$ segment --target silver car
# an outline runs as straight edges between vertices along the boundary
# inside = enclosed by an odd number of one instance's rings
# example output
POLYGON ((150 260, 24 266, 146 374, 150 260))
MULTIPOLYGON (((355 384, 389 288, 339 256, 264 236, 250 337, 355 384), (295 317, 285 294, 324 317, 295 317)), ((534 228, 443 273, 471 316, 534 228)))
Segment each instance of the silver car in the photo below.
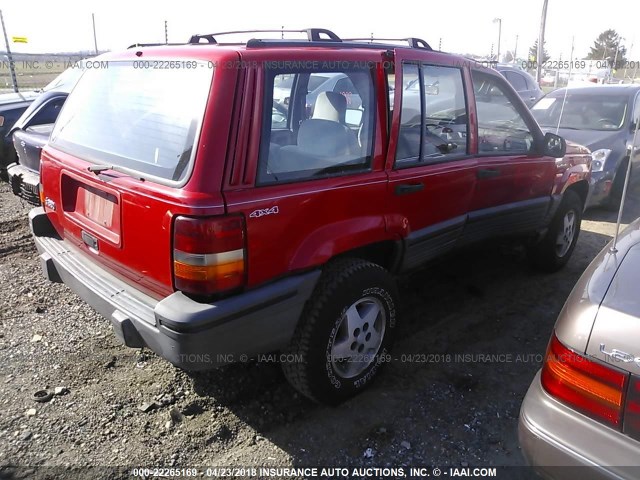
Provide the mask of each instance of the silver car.
POLYGON ((621 234, 614 249, 610 243, 591 263, 574 288, 559 316, 549 343, 543 367, 532 382, 521 408, 519 423, 519 439, 525 458, 545 477, 575 479, 640 479, 640 218, 621 234), (582 466, 591 468, 576 470, 558 466, 582 466))

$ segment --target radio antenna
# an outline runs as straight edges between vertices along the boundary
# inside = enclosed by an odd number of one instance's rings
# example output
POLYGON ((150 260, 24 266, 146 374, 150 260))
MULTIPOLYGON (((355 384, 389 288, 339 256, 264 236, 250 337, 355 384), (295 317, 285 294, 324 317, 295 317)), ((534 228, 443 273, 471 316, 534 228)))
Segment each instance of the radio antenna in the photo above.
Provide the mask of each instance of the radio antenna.
POLYGON ((640 117, 635 120, 635 130, 631 146, 631 150, 627 167, 619 209, 616 226, 615 233, 610 251, 612 253, 617 253, 617 244, 625 201, 627 191, 630 178, 631 168, 631 159, 633 156, 640 126, 640 117))

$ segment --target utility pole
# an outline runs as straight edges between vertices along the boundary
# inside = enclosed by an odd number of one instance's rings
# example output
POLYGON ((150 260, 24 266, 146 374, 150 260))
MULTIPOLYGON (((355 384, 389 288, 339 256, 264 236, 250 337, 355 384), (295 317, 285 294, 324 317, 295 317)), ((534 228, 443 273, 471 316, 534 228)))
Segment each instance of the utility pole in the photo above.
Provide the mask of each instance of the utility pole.
MULTIPOLYGON (((627 73, 627 65, 625 61, 625 66, 623 74, 623 82, 626 81, 627 73)), ((634 37, 630 46, 629 51, 630 52, 633 50, 635 41, 635 37, 634 37)))
POLYGON ((502 19, 500 18, 494 18, 493 23, 498 23, 499 27, 498 34, 497 55, 497 61, 499 64, 500 60, 500 56, 501 38, 501 27, 502 19))
POLYGON ((516 63, 517 61, 517 53, 518 45, 519 35, 516 35, 515 50, 514 48, 513 57, 513 63, 516 63))
POLYGON ((537 57, 536 80, 539 85, 541 80, 542 67, 544 51, 544 42, 546 21, 548 2, 548 0, 544 0, 541 18, 540 28, 538 42, 537 57))
POLYGON ((18 87, 16 75, 15 71, 15 67, 12 56, 4 22, 2 12, 0 9, 0 23, 1 23, 4 35, 7 53, 7 58, 9 63, 10 73, 12 81, 14 92, 19 92, 18 87))
POLYGON ((168 44, 168 23, 166 19, 164 22, 165 40, 165 44, 168 44))
POLYGON ((98 51, 97 40, 95 22, 95 17, 94 13, 92 13, 92 17, 93 31, 94 42, 95 54, 98 55, 98 51))

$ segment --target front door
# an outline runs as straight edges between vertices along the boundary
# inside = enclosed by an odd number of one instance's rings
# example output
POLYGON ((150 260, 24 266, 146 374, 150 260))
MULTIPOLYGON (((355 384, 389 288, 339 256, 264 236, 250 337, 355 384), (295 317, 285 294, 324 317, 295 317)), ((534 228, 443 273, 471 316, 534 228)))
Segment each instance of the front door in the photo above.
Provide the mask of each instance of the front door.
POLYGON ((389 172, 388 198, 389 202, 387 225, 391 231, 407 239, 403 269, 411 268, 452 248, 461 234, 475 186, 476 162, 470 155, 468 113, 464 84, 464 70, 461 66, 432 63, 429 53, 397 51, 396 58, 392 129, 387 161, 389 172))
POLYGON ((465 241, 474 241, 498 235, 524 232, 533 230, 542 224, 548 209, 556 172, 555 159, 538 154, 541 135, 526 107, 500 75, 489 71, 472 70, 478 129, 478 148, 475 192, 470 204, 469 223, 465 232, 465 241))

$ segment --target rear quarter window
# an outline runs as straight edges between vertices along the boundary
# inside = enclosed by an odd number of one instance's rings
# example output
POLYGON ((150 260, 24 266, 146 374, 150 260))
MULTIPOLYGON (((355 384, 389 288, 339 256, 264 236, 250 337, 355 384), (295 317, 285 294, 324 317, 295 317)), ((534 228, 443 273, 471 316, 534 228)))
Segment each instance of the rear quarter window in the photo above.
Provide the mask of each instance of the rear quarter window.
POLYGON ((213 72, 206 64, 193 61, 181 62, 192 68, 169 69, 139 68, 140 62, 108 62, 108 68, 87 70, 65 104, 52 133, 52 146, 94 163, 122 166, 139 172, 146 178, 163 183, 181 182, 188 174, 194 153, 194 144, 207 102, 213 72))

